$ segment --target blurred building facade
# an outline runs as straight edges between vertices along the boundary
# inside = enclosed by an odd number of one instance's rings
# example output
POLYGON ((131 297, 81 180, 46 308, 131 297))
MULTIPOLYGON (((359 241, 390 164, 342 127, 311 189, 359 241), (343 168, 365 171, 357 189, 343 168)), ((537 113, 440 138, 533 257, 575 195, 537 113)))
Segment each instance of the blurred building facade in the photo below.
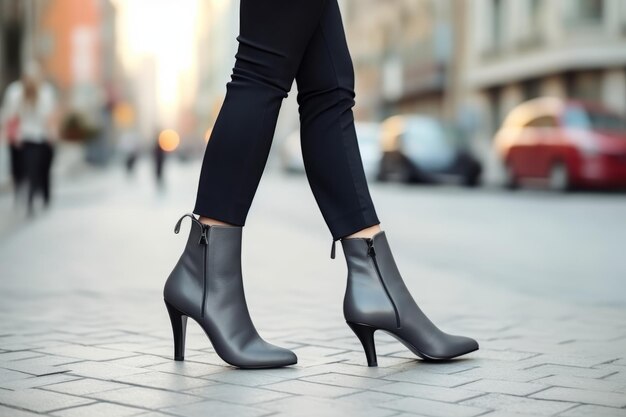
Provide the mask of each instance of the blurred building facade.
POLYGON ((622 0, 470 0, 465 49, 465 88, 473 104, 479 108, 484 117, 481 123, 484 134, 490 138, 510 109, 525 100, 541 96, 552 96, 588 100, 602 103, 621 113, 626 113, 626 3, 622 0))
POLYGON ((238 45, 236 40, 239 26, 239 1, 229 0, 208 0, 199 2, 198 9, 197 52, 198 60, 198 81, 194 112, 197 123, 198 134, 205 136, 215 121, 226 92, 225 85, 229 80, 235 60, 235 55, 238 45))
POLYGON ((599 102, 621 113, 626 113, 626 1, 616 0, 345 0, 344 20, 356 73, 357 103, 354 110, 358 118, 379 120, 392 114, 411 112, 433 115, 454 122, 465 131, 475 148, 491 165, 491 139, 506 114, 516 105, 528 99, 546 95, 599 102))
POLYGON ((626 2, 618 0, 469 0, 467 9, 464 53, 462 57, 463 81, 460 85, 462 100, 458 109, 459 118, 470 121, 475 148, 481 149, 487 168, 487 180, 499 181, 503 173, 490 145, 494 134, 510 110, 523 101, 542 96, 552 96, 598 102, 622 114, 626 114, 626 2))
POLYGON ((359 96, 354 110, 357 118, 378 119, 400 112, 418 112, 441 117, 449 111, 453 97, 448 94, 455 72, 457 56, 454 52, 453 29, 456 16, 455 2, 451 0, 398 0, 392 1, 370 0, 344 0, 343 17, 356 75, 356 86, 359 96))

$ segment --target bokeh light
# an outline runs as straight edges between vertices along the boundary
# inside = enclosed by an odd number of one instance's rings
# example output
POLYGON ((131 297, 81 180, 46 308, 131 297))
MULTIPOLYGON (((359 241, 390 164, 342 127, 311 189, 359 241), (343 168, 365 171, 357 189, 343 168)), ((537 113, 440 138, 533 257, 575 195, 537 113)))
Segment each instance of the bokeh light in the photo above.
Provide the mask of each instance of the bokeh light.
POLYGON ((158 140, 159 145, 163 150, 167 152, 171 152, 177 149, 180 143, 180 136, 175 130, 171 129, 167 129, 162 131, 159 135, 158 140))

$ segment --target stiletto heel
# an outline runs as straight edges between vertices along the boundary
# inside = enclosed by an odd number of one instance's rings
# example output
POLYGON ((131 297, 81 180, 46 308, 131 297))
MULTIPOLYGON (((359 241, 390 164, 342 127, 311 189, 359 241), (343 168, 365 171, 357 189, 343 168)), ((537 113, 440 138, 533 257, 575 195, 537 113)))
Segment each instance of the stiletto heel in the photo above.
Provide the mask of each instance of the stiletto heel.
POLYGON ((168 311, 172 326, 174 341, 174 357, 175 361, 183 361, 184 359, 185 344, 186 332, 187 316, 182 313, 166 301, 165 302, 168 311))
POLYGON ((374 337, 374 333, 377 329, 374 327, 368 325, 349 322, 346 322, 356 335, 360 341, 363 347, 369 367, 377 367, 377 359, 375 347, 374 337))

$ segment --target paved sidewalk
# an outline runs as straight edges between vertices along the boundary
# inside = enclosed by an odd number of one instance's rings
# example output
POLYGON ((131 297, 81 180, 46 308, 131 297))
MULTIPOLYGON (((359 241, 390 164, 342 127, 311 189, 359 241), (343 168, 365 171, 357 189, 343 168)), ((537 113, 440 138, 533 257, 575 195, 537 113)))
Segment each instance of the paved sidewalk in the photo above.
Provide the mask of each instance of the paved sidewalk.
MULTIPOLYGON (((481 348, 465 358, 436 364, 419 361, 391 336, 376 333, 379 368, 368 368, 359 343, 343 320, 341 309, 346 271, 339 246, 336 260, 329 260, 330 240, 305 183, 300 179, 285 179, 271 173, 263 179, 244 238, 244 268, 246 293, 255 324, 265 339, 296 351, 299 365, 284 369, 244 371, 231 368, 217 357, 198 325, 189 321, 185 362, 172 362, 171 330, 161 295, 163 282, 181 252, 189 226, 186 221, 180 235, 173 235, 174 222, 193 204, 198 166, 176 168, 166 193, 156 193, 144 172, 130 184, 118 173, 100 174, 60 186, 53 210, 0 238, 0 417, 55 416, 305 416, 532 416, 626 416, 626 309, 526 295, 472 279, 473 271, 435 269, 410 252, 411 240, 403 240, 398 227, 389 228, 390 245, 398 248, 397 259, 408 285, 425 311, 445 330, 478 338, 481 348)), ((373 189, 378 201, 391 200, 404 191, 390 187, 373 189)), ((403 210, 411 210, 414 201, 408 196, 403 210)))

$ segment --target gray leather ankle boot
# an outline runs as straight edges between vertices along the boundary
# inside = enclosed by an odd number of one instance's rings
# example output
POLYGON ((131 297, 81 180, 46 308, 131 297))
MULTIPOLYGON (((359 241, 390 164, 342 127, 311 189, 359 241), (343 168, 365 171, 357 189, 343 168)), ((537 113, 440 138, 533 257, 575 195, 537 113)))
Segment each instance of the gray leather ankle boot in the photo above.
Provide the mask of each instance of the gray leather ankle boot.
POLYGON ((382 330, 392 335, 418 356, 427 360, 447 360, 473 351, 478 349, 478 343, 471 338, 447 334, 438 329, 419 308, 406 287, 396 265, 384 231, 380 231, 372 239, 356 238, 342 239, 342 244, 348 267, 348 280, 344 303, 344 315, 348 324, 362 343, 369 366, 376 366, 377 362, 374 341, 374 331, 382 330))
POLYGON ((181 221, 187 216, 193 220, 185 250, 165 283, 164 300, 170 316, 173 330, 175 352, 174 359, 184 361, 185 333, 187 317, 194 319, 204 330, 218 355, 227 363, 240 368, 261 368, 280 367, 297 363, 297 357, 292 351, 270 344, 260 337, 251 320, 247 306, 243 287, 241 265, 241 249, 242 227, 204 225, 191 214, 186 214, 180 218, 175 227, 175 233, 179 233, 181 221))

